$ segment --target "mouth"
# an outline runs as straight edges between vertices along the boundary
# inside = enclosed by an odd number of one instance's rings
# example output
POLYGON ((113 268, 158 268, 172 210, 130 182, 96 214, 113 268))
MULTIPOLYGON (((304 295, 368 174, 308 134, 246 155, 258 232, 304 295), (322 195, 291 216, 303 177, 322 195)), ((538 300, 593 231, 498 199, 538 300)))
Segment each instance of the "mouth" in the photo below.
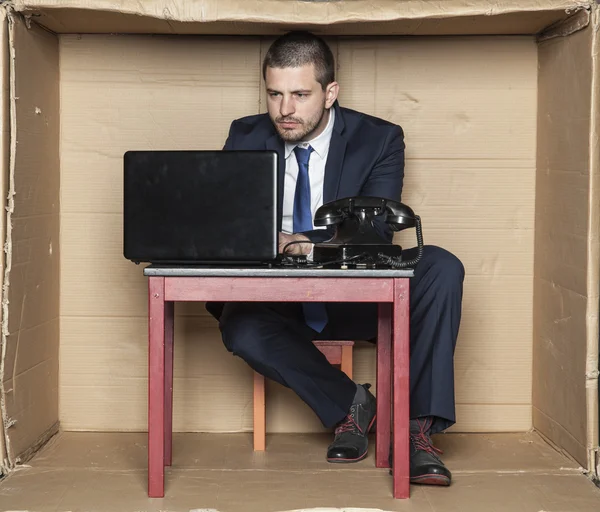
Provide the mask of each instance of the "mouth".
POLYGON ((296 128, 301 124, 296 122, 290 121, 281 121, 277 123, 279 124, 278 125, 284 129, 289 130, 291 130, 296 128))

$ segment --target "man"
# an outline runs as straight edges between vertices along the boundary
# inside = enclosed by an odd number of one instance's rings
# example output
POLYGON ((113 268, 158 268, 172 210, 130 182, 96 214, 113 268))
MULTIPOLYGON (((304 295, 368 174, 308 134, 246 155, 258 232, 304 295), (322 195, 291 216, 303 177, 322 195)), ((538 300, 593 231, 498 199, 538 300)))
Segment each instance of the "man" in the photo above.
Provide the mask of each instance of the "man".
MULTIPOLYGON (((273 43, 264 59, 263 72, 266 86, 268 114, 250 116, 233 122, 224 150, 277 150, 280 161, 280 250, 296 254, 310 254, 313 242, 329 239, 332 232, 314 228, 312 220, 318 207, 324 203, 339 198, 363 195, 400 200, 404 173, 404 145, 402 128, 389 122, 340 107, 337 101, 340 86, 335 80, 333 54, 322 40, 309 33, 293 32, 281 37, 273 43)), ((357 385, 338 369, 332 366, 311 341, 318 339, 352 339, 375 340, 377 333, 377 308, 375 304, 210 303, 206 307, 217 318, 226 349, 243 359, 256 371, 292 389, 311 407, 326 427, 335 428, 335 437, 327 452, 327 460, 333 464, 361 461, 367 454, 369 431, 375 421, 375 398, 369 390, 370 385, 357 385)), ((410 317, 411 482, 449 486, 452 475, 439 458, 430 438, 431 434, 444 430, 455 423, 453 357, 460 322, 464 268, 457 258, 441 248, 427 245, 410 284, 410 317)), ((391 242, 393 232, 379 220, 375 228, 391 242)), ((405 258, 414 258, 415 248, 404 251, 405 258)))

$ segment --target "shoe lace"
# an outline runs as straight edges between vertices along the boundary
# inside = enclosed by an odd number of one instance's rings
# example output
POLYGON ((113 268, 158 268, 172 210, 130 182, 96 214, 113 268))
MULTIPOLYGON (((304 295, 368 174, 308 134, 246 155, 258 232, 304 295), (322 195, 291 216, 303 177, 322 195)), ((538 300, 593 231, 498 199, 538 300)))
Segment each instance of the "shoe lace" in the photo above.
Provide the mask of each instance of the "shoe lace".
POLYGON ((435 456, 444 452, 440 449, 435 447, 428 433, 433 422, 429 419, 424 421, 420 420, 417 420, 419 427, 419 433, 410 433, 410 438, 415 449, 424 451, 435 456))
POLYGON ((358 425, 355 421, 353 416, 355 412, 352 406, 351 411, 341 423, 336 427, 335 431, 335 435, 341 434, 345 432, 358 433, 362 433, 358 425))

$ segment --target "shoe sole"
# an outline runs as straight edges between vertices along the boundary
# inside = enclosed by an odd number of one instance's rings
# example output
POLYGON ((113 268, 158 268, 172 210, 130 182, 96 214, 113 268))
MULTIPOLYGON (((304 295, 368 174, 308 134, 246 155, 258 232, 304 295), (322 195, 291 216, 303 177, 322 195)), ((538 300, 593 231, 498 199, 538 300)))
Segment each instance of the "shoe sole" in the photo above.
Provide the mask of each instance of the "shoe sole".
POLYGON ((358 462, 366 458, 368 452, 365 452, 361 457, 354 459, 331 458, 327 458, 328 463, 349 463, 358 462))
MULTIPOLYGON (((355 459, 330 458, 327 458, 327 462, 332 463, 351 463, 358 462, 365 459, 368 453, 367 449, 364 454, 361 456, 355 459)), ((376 415, 375 415, 370 424, 367 430, 367 435, 368 435, 376 420, 376 415)))
POLYGON ((428 474, 417 477, 410 478, 410 482, 414 484, 432 485, 443 486, 450 486, 450 479, 445 476, 437 474, 428 474))

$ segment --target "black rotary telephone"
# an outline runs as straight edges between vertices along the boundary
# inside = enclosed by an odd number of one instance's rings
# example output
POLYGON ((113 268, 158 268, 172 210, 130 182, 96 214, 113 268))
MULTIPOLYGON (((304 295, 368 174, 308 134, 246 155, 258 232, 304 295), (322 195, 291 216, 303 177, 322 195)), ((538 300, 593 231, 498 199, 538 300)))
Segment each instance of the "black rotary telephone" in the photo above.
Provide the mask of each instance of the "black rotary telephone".
POLYGON ((423 241, 420 217, 408 206, 402 203, 384 198, 365 196, 359 196, 336 200, 325 204, 316 211, 314 222, 314 226, 335 226, 334 236, 329 240, 314 244, 313 261, 317 264, 336 264, 355 267, 413 268, 421 258, 423 250, 423 241), (402 247, 384 240, 375 229, 373 220, 382 215, 384 220, 395 232, 412 227, 416 228, 418 255, 411 260, 402 260, 402 247))

